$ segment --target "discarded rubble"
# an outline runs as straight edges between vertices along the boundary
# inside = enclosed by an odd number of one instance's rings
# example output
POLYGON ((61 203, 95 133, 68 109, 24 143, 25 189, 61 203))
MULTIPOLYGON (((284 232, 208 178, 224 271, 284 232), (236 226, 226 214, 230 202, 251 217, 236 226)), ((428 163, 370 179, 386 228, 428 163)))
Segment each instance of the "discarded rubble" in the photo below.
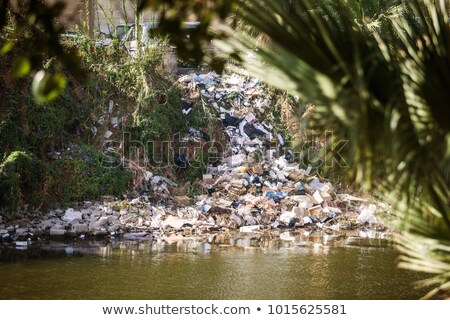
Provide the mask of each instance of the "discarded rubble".
MULTIPOLYGON (((213 73, 202 75, 191 74, 178 79, 187 95, 183 105, 183 113, 188 115, 194 107, 193 100, 200 99, 214 108, 222 123, 227 142, 222 161, 208 166, 202 181, 203 194, 192 198, 182 194, 175 195, 174 190, 179 189, 178 184, 167 178, 150 172, 142 173, 147 192, 131 199, 124 200, 112 199, 92 203, 88 201, 75 208, 51 211, 19 232, 20 225, 7 226, 4 222, 0 222, 0 239, 7 241, 27 241, 38 238, 53 237, 67 237, 106 236, 114 238, 126 234, 126 239, 141 240, 151 239, 154 232, 186 234, 200 234, 220 231, 237 230, 246 233, 256 233, 271 229, 288 229, 321 230, 328 232, 353 229, 369 225, 374 229, 385 229, 375 214, 380 207, 364 199, 340 193, 333 185, 311 174, 311 167, 303 168, 295 162, 292 150, 286 149, 283 137, 272 129, 271 125, 258 120, 257 115, 263 114, 269 103, 262 93, 262 86, 257 80, 233 75, 220 77, 213 73)), ((207 132, 191 128, 183 140, 188 141, 210 141, 207 132)), ((175 157, 175 165, 183 169, 189 165, 184 155, 178 153, 175 157)))

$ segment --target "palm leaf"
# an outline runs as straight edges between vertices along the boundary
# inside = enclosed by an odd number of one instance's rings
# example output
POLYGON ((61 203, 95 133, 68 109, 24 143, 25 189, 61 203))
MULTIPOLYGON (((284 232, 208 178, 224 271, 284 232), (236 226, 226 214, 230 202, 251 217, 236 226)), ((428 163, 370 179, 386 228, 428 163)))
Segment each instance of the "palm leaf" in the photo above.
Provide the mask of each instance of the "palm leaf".
POLYGON ((403 255, 399 266, 435 274, 433 278, 422 283, 440 285, 430 293, 449 292, 449 282, 450 189, 448 174, 450 159, 450 110, 450 29, 446 7, 450 1, 439 0, 385 1, 312 1, 308 0, 276 1, 246 0, 237 14, 241 20, 271 40, 271 47, 255 43, 252 38, 241 34, 234 36, 231 30, 221 29, 230 37, 217 43, 225 53, 240 53, 245 68, 253 75, 277 87, 302 96, 317 105, 314 116, 318 128, 332 130, 335 136, 351 141, 345 152, 345 159, 352 159, 353 180, 368 190, 379 189, 402 217, 400 227, 405 236, 399 238, 399 248, 403 255))

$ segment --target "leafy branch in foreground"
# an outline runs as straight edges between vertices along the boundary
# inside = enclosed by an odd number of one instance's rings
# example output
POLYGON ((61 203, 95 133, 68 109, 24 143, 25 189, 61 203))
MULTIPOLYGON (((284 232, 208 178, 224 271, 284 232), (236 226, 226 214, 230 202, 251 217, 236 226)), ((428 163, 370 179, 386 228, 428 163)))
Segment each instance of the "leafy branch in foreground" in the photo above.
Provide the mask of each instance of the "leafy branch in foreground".
POLYGON ((65 77, 63 68, 69 68, 72 74, 80 79, 86 76, 80 66, 79 58, 75 50, 69 51, 61 43, 61 35, 64 29, 56 23, 56 18, 60 16, 66 4, 62 1, 54 1, 51 5, 41 0, 19 1, 0 0, 0 30, 4 36, 0 42, 0 55, 10 55, 13 60, 12 74, 17 78, 23 78, 35 71, 32 89, 33 95, 38 103, 45 103, 54 100, 65 87, 67 82, 65 77), (46 58, 56 58, 56 70, 50 71, 42 66, 46 58), (27 52, 19 56, 15 56, 11 53, 15 47, 26 48, 20 52, 27 52))
POLYGON ((270 39, 270 48, 242 34, 235 35, 225 26, 217 32, 224 37, 216 43, 228 54, 240 55, 245 68, 255 76, 275 86, 303 96, 317 105, 313 115, 319 127, 334 131, 335 135, 350 141, 350 148, 345 149, 347 159, 353 159, 353 179, 366 190, 380 190, 402 218, 399 226, 404 232, 398 239, 398 246, 402 253, 400 267, 431 273, 436 276, 420 284, 436 286, 427 297, 440 293, 447 297, 450 293, 450 185, 449 179, 450 149, 450 110, 447 105, 450 100, 450 29, 447 9, 450 1, 440 0, 384 1, 321 1, 301 0, 281 1, 250 0, 242 2, 241 9, 236 13, 243 22, 270 39), (366 14, 371 11, 370 20, 366 14))

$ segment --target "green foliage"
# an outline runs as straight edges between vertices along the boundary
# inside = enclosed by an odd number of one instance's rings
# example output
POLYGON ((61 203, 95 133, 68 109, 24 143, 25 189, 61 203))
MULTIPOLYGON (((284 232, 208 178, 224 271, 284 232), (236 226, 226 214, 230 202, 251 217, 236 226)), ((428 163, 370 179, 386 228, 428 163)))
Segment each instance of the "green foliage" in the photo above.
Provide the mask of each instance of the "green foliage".
POLYGON ((50 150, 63 145, 64 141, 64 127, 68 119, 66 117, 66 110, 65 106, 53 104, 49 105, 38 105, 31 103, 28 110, 28 120, 31 130, 27 137, 28 143, 36 148, 36 153, 43 155, 50 150))
POLYGON ((56 165, 58 168, 61 187, 59 188, 60 198, 63 203, 67 203, 87 199, 95 199, 102 195, 120 195, 127 187, 131 178, 130 172, 125 169, 117 155, 113 153, 103 153, 84 145, 74 145, 62 155, 61 159, 57 160, 56 165))
POLYGON ((193 199, 198 196, 202 195, 204 191, 202 187, 199 179, 198 178, 185 184, 184 189, 185 195, 192 199, 193 199))
POLYGON ((207 160, 208 160, 208 156, 204 154, 200 153, 198 153, 195 158, 194 160, 189 162, 189 165, 184 176, 186 177, 187 181, 189 181, 194 185, 195 185, 195 181, 197 181, 202 178, 202 176, 206 171, 206 169, 208 165, 207 160))
POLYGON ((26 145, 25 136, 22 128, 16 125, 17 115, 12 108, 3 114, 0 118, 0 161, 10 152, 16 148, 21 149, 26 145))
POLYGON ((202 125, 203 110, 199 107, 195 105, 193 109, 188 115, 183 115, 183 99, 181 88, 177 86, 173 86, 166 89, 165 97, 161 102, 153 101, 152 97, 149 97, 145 105, 137 109, 133 115, 134 126, 140 131, 139 139, 143 142, 150 141, 172 141, 175 135, 183 135, 187 133, 190 126, 197 128, 202 125))
POLYGON ((14 62, 13 67, 13 75, 18 78, 20 78, 24 77, 28 75, 31 69, 31 63, 28 57, 17 57, 14 62))
POLYGON ((186 127, 187 123, 182 112, 182 96, 181 91, 178 87, 173 87, 168 89, 165 103, 148 104, 146 107, 141 107, 135 114, 135 123, 142 130, 141 141, 153 141, 157 138, 164 139, 172 139, 172 135, 179 132, 187 132, 186 127))
MULTIPOLYGON (((7 56, 1 56, 2 68, 0 97, 6 102, 0 108, 0 160, 14 150, 33 150, 36 162, 46 166, 49 175, 36 175, 22 183, 16 176, 28 177, 27 174, 14 175, 2 178, 1 183, 10 190, 8 198, 3 202, 10 212, 17 210, 24 204, 35 206, 66 203, 77 200, 94 199, 101 195, 118 195, 127 189, 131 174, 121 167, 117 168, 101 167, 99 162, 109 159, 101 153, 95 151, 94 145, 98 140, 92 139, 92 119, 98 119, 111 98, 129 108, 135 108, 139 91, 119 92, 115 86, 121 83, 126 87, 126 81, 133 81, 135 90, 144 88, 142 81, 143 69, 127 71, 125 76, 114 76, 118 68, 112 68, 119 63, 112 51, 108 51, 109 56, 101 58, 84 55, 85 61, 101 61, 110 73, 102 72, 102 66, 98 66, 97 74, 88 68, 90 79, 84 84, 78 83, 72 76, 65 90, 56 97, 50 89, 47 93, 55 98, 52 102, 39 105, 28 91, 31 79, 27 78, 20 80, 11 77, 13 61, 12 56, 21 56, 26 47, 16 45, 7 56), (63 158, 55 161, 62 150, 66 150, 72 141, 91 143, 83 148, 94 163, 84 163, 77 155, 69 160, 67 152, 63 151, 63 158), (14 179, 20 182, 12 185, 14 179), (29 187, 32 180, 33 188, 29 187), (92 172, 83 175, 82 172, 92 172), (39 188, 33 187, 40 184, 39 188)), ((160 57, 153 56, 141 67, 147 67, 154 71, 156 60, 161 61, 160 57)), ((55 68, 54 59, 49 59, 45 67, 51 69, 55 68)), ((159 82, 163 88, 167 80, 159 82)), ((86 40, 88 44, 95 48, 91 41, 86 40)), ((137 67, 139 62, 132 63, 137 67)), ((74 48, 69 46, 69 51, 74 48)))
POLYGON ((83 78, 84 73, 80 66, 78 57, 74 52, 63 47, 60 41, 60 35, 65 30, 56 23, 56 18, 61 14, 65 5, 62 1, 57 1, 51 4, 38 0, 20 1, 16 4, 11 1, 1 1, 0 8, 0 29, 2 36, 0 43, 0 53, 4 55, 9 54, 14 47, 23 49, 20 55, 13 58, 14 62, 10 71, 16 78, 22 78, 28 76, 32 71, 36 71, 33 82, 32 94, 37 103, 47 103, 55 99, 64 88, 66 84, 66 76, 60 71, 65 67, 69 67, 73 75, 83 78), (53 73, 43 69, 43 61, 49 57, 55 57, 59 72, 53 73))
POLYGON ((6 157, 4 161, 0 164, 0 200, 1 206, 11 214, 15 214, 25 203, 34 206, 40 205, 44 199, 48 186, 49 179, 50 179, 48 166, 41 161, 37 160, 32 154, 21 151, 14 151, 6 157))
MULTIPOLYGON (((62 74, 57 74, 53 75, 42 70, 37 72, 33 79, 32 88, 32 92, 35 99, 37 103, 41 104, 48 103, 56 99, 59 95, 62 90, 66 87, 67 81, 66 77, 62 74)), ((21 69, 25 69, 22 66, 21 69)))

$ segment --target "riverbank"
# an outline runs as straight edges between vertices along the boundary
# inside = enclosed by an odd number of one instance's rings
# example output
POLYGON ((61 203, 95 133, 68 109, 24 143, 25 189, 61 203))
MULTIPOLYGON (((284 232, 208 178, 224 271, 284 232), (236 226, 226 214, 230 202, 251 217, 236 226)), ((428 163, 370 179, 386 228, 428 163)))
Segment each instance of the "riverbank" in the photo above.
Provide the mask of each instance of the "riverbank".
MULTIPOLYGON (((119 237, 151 238, 155 232, 175 235, 225 232, 237 230, 241 232, 257 232, 266 230, 290 230, 323 231, 332 234, 347 230, 386 230, 383 219, 395 219, 388 206, 374 198, 368 199, 346 193, 321 176, 320 168, 304 162, 304 153, 299 153, 290 142, 289 134, 278 129, 275 122, 270 123, 271 116, 269 96, 264 85, 255 79, 234 74, 217 75, 213 73, 183 75, 178 82, 184 93, 182 112, 185 117, 201 109, 209 110, 209 120, 204 124, 210 126, 209 130, 203 127, 189 129, 173 149, 174 162, 162 167, 140 166, 133 163, 135 192, 119 198, 104 197, 99 201, 77 202, 70 208, 52 210, 42 213, 25 213, 15 220, 0 220, 0 241, 29 241, 62 237, 73 238, 119 237), (200 176, 192 182, 188 179, 171 180, 163 172, 176 171, 178 176, 200 176)), ((114 136, 125 136, 125 131, 115 130, 114 136)), ((149 154, 145 147, 142 154, 149 154)), ((120 154, 120 148, 112 151, 120 154)))
MULTIPOLYGON (((45 215, 29 215, 17 220, 6 222, 0 220, 0 237, 2 242, 15 242, 25 246, 30 241, 53 239, 57 238, 76 239, 96 239, 101 238, 116 239, 149 240, 158 238, 162 233, 165 238, 182 239, 186 237, 195 235, 199 236, 237 231, 245 233, 258 233, 268 231, 282 232, 293 231, 308 233, 320 232, 331 235, 357 234, 361 232, 389 231, 376 214, 371 213, 369 207, 362 205, 363 209, 359 214, 350 211, 332 217, 319 220, 313 216, 307 214, 301 219, 295 216, 287 223, 282 220, 283 214, 273 217, 274 221, 268 224, 263 224, 261 216, 255 216, 252 221, 247 220, 240 214, 239 210, 218 205, 210 208, 209 213, 201 212, 202 207, 197 205, 180 207, 163 206, 150 203, 144 197, 134 199, 130 201, 106 200, 102 202, 86 202, 75 208, 51 210, 45 215)), ((292 211, 284 215, 294 215, 292 211)))

